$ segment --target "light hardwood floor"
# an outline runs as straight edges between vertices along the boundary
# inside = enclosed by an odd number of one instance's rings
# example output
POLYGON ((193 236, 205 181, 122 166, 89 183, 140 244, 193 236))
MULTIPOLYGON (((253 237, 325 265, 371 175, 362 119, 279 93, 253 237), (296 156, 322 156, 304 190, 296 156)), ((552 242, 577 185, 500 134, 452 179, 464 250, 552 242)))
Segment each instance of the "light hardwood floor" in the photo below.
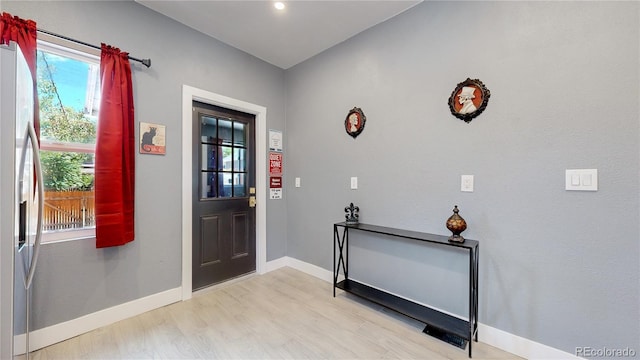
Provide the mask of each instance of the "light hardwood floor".
MULTIPOLYGON (((421 333, 423 325, 338 290, 337 296, 333 299, 331 284, 291 268, 282 268, 263 275, 255 275, 196 294, 191 300, 170 305, 93 331, 34 352, 31 359, 228 359, 468 359, 468 352, 421 333)), ((518 359, 518 357, 482 343, 473 343, 473 359, 518 359)))

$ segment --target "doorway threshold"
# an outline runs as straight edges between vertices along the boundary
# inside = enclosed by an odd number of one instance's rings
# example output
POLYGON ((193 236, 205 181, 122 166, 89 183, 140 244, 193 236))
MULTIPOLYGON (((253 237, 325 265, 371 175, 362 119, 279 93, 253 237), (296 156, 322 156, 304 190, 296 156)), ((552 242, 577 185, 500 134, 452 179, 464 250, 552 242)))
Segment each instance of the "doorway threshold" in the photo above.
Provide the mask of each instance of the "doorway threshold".
POLYGON ((237 276, 223 281, 215 284, 209 285, 205 287, 193 291, 192 295, 193 297, 202 295, 212 291, 220 289, 226 287, 253 277, 257 274, 256 271, 253 271, 248 273, 237 276))

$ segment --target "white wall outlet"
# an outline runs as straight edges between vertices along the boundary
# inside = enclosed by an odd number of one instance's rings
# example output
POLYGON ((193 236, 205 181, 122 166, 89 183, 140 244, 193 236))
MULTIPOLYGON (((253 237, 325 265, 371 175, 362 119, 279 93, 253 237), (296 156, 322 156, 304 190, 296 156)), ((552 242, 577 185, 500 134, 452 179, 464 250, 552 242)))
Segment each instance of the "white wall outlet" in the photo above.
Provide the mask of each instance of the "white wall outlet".
POLYGON ((461 191, 464 192, 473 192, 474 190, 474 175, 461 175, 461 191))
POLYGON ((301 179, 298 177, 296 177, 295 180, 295 187, 297 188, 301 187, 301 179))
POLYGON ((598 176, 597 169, 567 169, 565 173, 565 189, 571 191, 598 191, 598 176))
POLYGON ((354 190, 358 188, 358 178, 356 177, 351 177, 350 181, 350 185, 351 189, 355 189, 354 190))

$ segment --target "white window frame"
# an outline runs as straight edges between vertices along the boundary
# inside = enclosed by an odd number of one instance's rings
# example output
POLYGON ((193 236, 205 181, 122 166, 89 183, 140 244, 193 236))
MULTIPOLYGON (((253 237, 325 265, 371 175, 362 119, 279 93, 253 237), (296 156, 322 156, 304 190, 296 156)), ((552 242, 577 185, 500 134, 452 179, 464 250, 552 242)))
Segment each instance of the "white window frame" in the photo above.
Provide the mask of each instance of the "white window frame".
MULTIPOLYGON (((94 64, 99 66, 100 62, 100 56, 88 53, 56 43, 55 37, 49 41, 37 40, 37 49, 60 56, 94 64)), ((48 243, 75 240, 91 239, 95 238, 95 227, 89 227, 87 228, 43 232, 42 237, 42 243, 48 243)), ((77 152, 84 153, 95 153, 95 144, 68 143, 57 142, 40 139, 40 150, 59 151, 77 152)))

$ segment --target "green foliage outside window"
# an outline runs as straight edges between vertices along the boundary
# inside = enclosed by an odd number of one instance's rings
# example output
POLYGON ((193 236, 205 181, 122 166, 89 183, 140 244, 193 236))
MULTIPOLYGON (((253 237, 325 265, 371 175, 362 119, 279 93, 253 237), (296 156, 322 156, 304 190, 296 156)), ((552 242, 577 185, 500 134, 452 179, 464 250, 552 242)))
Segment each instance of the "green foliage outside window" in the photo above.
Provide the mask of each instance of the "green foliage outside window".
POLYGON ((42 151, 41 156, 41 161, 43 165, 43 180, 45 189, 58 191, 73 190, 90 190, 93 186, 93 174, 82 173, 82 165, 86 160, 88 155, 79 153, 67 152, 42 151))
MULTIPOLYGON (((64 106, 60 100, 52 75, 55 70, 46 60, 46 53, 38 51, 38 79, 37 83, 40 106, 40 127, 41 139, 45 139, 58 142, 83 143, 95 143, 96 129, 95 123, 80 111, 68 106, 64 106)), ((62 191, 67 190, 90 190, 93 186, 93 173, 83 172, 83 164, 92 164, 93 154, 70 152, 48 151, 42 151, 41 156, 44 185, 46 190, 62 191)))

